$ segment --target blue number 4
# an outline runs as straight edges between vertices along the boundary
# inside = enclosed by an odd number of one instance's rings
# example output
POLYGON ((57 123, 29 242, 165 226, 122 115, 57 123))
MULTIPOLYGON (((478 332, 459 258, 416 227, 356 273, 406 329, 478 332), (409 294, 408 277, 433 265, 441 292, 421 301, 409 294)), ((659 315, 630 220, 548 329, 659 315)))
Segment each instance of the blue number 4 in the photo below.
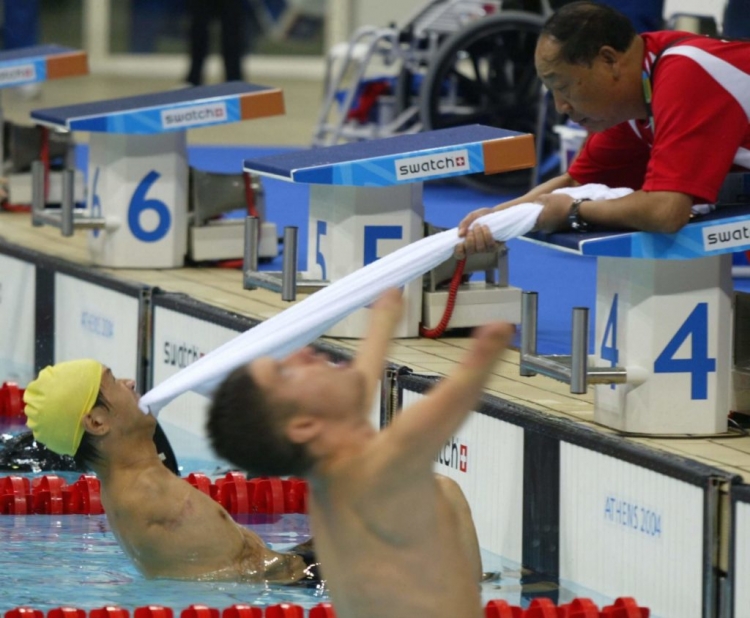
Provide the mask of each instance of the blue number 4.
MULTIPOLYGON (((600 357, 610 362, 612 367, 616 367, 619 360, 619 352, 617 346, 617 326, 618 304, 618 295, 615 293, 606 325, 600 349, 600 357), (609 340, 611 340, 611 345, 607 345, 609 340)), ((611 384, 609 389, 615 389, 616 384, 611 384)))
POLYGON ((708 357, 708 303, 699 303, 678 330, 655 361, 654 366, 654 373, 691 373, 691 399, 696 400, 707 400, 708 380, 708 373, 716 371, 716 360, 708 357), (682 359, 673 358, 675 354, 687 337, 691 337, 691 357, 682 359))

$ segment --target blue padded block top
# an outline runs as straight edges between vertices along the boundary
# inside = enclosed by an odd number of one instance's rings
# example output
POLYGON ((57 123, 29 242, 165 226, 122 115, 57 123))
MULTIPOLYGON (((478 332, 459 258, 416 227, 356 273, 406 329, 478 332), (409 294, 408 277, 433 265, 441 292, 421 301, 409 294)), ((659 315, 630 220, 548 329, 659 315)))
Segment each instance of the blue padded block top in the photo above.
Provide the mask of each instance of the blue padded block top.
POLYGON ((0 51, 0 63, 7 62, 66 54, 72 52, 77 52, 81 50, 51 44, 49 45, 41 45, 8 50, 0 51))
POLYGON ((750 250, 750 205, 739 205, 725 206, 719 205, 715 210, 707 214, 694 217, 688 224, 675 234, 668 234, 633 231, 604 231, 587 233, 561 232, 550 234, 535 232, 527 234, 525 238, 548 246, 585 255, 655 259, 687 259, 750 250))
POLYGON ((227 97, 275 89, 266 86, 262 86, 237 81, 220 84, 186 88, 142 95, 36 110, 31 113, 32 118, 51 125, 66 127, 69 122, 78 118, 116 114, 128 111, 138 110, 190 102, 198 103, 221 97, 227 97))
POLYGON ((524 135, 525 134, 482 125, 469 125, 414 134, 401 135, 369 141, 356 142, 274 155, 246 160, 243 167, 248 170, 291 179, 293 172, 308 168, 324 166, 431 150, 524 135))

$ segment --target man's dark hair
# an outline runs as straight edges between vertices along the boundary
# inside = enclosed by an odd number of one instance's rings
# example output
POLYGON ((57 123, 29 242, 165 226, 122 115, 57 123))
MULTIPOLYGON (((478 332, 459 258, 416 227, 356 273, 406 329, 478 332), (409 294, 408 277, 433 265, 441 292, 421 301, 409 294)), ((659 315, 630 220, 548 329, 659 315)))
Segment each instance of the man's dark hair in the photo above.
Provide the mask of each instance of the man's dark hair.
MULTIPOLYGON (((97 447, 97 438, 85 431, 84 432, 80 444, 73 457, 76 464, 79 468, 87 470, 92 470, 92 466, 103 459, 97 447)), ((108 403, 100 391, 92 409, 100 406, 109 409, 108 403)))
POLYGON ((293 443, 284 434, 282 426, 294 409, 289 405, 272 401, 249 373, 247 366, 241 366, 233 371, 220 385, 214 394, 207 421, 207 431, 213 448, 219 456, 251 474, 267 476, 304 475, 311 467, 314 462, 307 452, 305 445, 293 443))
POLYGON ((563 6, 549 18, 542 28, 541 35, 551 36, 560 43, 559 59, 567 63, 590 66, 603 46, 609 46, 620 52, 627 51, 637 33, 628 18, 611 7, 586 0, 581 0, 563 6))

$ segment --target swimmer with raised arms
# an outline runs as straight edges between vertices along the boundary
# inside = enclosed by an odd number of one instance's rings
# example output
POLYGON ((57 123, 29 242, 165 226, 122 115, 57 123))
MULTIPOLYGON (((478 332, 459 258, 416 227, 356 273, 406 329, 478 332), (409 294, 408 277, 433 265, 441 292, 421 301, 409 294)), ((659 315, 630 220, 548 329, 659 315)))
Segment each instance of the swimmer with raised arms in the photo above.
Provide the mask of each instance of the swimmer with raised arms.
POLYGON ((398 416, 388 428, 378 432, 369 422, 369 412, 383 372, 388 344, 403 313, 400 292, 391 289, 372 306, 369 330, 352 364, 335 366, 308 348, 281 361, 263 357, 233 372, 216 391, 209 415, 208 429, 215 449, 223 457, 252 473, 305 475, 311 483, 310 516, 318 554, 338 618, 479 618, 483 615, 478 585, 481 578, 481 565, 476 534, 467 502, 455 482, 435 476, 432 463, 440 447, 457 431, 477 401, 497 359, 512 337, 513 326, 497 323, 478 329, 466 354, 453 373, 398 416))

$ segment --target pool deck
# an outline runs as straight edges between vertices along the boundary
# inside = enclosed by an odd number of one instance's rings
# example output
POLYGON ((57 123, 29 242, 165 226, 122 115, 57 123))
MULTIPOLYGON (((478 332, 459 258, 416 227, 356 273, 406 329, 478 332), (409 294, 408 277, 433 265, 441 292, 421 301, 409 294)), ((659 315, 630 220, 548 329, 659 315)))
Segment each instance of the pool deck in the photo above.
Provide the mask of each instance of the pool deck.
MULTIPOLYGON (((30 214, 0 211, 0 236, 12 243, 84 266, 123 280, 158 287, 168 292, 182 293, 205 303, 257 319, 268 319, 289 306, 278 294, 262 289, 247 291, 242 288, 240 270, 207 267, 152 270, 105 269, 94 266, 89 258, 85 231, 76 231, 72 238, 63 238, 57 229, 48 227, 36 228, 31 226, 30 214)), ((554 416, 570 419, 597 431, 611 435, 618 433, 593 422, 593 391, 581 396, 571 394, 567 385, 542 376, 524 378, 519 375, 519 353, 509 349, 503 362, 498 363, 488 384, 487 391, 505 400, 554 416)), ((662 451, 703 463, 742 477, 744 482, 750 482, 750 436, 738 437, 661 439, 657 438, 621 438, 662 451)), ((401 339, 393 342, 389 355, 389 361, 410 367, 414 372, 445 375, 450 372, 469 344, 469 339, 452 337, 435 340, 421 338, 401 339)), ((337 346, 351 350, 356 349, 357 341, 344 339, 329 339, 337 346)))

